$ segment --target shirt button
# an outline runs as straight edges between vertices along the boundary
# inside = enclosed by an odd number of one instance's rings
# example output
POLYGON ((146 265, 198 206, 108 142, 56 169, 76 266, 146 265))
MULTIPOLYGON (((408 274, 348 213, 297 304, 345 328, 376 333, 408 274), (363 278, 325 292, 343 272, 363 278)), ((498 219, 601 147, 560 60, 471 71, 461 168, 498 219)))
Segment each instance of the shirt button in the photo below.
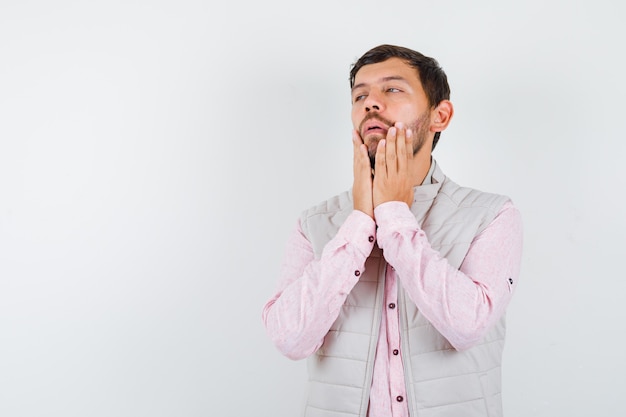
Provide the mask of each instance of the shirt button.
POLYGON ((396 307, 395 303, 391 303, 387 306, 391 309, 394 309, 396 307))
POLYGON ((399 354, 399 350, 398 349, 394 349, 393 351, 393 355, 397 355, 399 354))
POLYGON ((403 401, 403 397, 401 396, 397 396, 396 399, 398 402, 402 402, 403 401))
POLYGON ((368 239, 369 242, 374 242, 374 238, 373 236, 369 236, 368 239))
POLYGON ((361 275, 359 274, 361 274, 359 270, 355 270, 354 274, 356 275, 354 276, 358 276, 357 277, 361 275))

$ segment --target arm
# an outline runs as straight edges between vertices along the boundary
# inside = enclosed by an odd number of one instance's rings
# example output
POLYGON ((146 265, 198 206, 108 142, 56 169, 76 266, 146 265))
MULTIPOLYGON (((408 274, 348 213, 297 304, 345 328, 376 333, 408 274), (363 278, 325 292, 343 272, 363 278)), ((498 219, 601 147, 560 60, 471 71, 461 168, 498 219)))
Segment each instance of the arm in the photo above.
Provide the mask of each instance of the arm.
POLYGON ((382 204, 374 210, 379 227, 378 240, 388 262, 394 267, 405 290, 424 315, 453 346, 459 350, 469 348, 480 341, 504 312, 510 300, 519 276, 522 247, 522 224, 519 212, 511 203, 507 203, 488 227, 474 239, 460 269, 454 268, 431 247, 425 235, 405 203, 395 201, 382 204))
POLYGON ((376 226, 373 219, 372 187, 371 170, 367 149, 357 132, 353 130, 353 158, 354 180, 352 191, 354 210, 339 229, 337 235, 326 244, 319 259, 316 259, 311 245, 305 236, 299 223, 290 237, 284 259, 277 292, 265 305, 262 318, 268 334, 275 345, 283 354, 292 359, 302 359, 316 351, 323 344, 323 339, 339 314, 341 307, 363 271, 366 259, 371 252, 375 240, 376 226))
POLYGON ((337 317, 347 296, 359 279, 358 275, 364 270, 365 260, 370 253, 374 244, 368 237, 375 236, 375 225, 372 219, 361 211, 356 210, 351 213, 332 240, 327 243, 320 258, 316 260, 310 243, 303 234, 299 222, 289 239, 281 270, 280 279, 276 293, 264 306, 262 317, 268 336, 283 354, 292 359, 302 359, 313 353, 322 345, 324 337, 337 317))

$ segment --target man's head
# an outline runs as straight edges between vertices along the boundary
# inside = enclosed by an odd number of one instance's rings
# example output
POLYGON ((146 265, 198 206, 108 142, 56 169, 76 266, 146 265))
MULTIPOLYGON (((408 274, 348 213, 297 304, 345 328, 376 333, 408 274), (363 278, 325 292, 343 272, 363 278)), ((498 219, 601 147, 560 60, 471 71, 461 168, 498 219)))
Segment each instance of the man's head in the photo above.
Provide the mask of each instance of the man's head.
POLYGON ((453 108, 449 100, 450 90, 446 75, 436 60, 407 48, 391 45, 380 45, 368 51, 353 64, 350 73, 350 84, 352 91, 352 119, 354 128, 358 130, 369 149, 371 158, 379 140, 385 137, 387 129, 396 122, 403 122, 415 132, 414 152, 418 153, 425 143, 432 141, 432 147, 429 152, 435 147, 439 139, 440 132, 446 128, 453 114, 453 108))

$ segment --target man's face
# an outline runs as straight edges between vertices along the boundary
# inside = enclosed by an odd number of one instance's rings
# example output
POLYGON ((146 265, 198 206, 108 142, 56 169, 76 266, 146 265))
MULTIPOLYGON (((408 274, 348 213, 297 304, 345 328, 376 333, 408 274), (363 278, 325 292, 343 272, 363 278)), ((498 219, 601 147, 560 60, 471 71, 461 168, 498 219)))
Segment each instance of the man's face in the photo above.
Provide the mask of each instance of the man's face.
POLYGON ((357 72, 352 93, 352 123, 367 146, 370 158, 373 162, 378 142, 386 137, 387 130, 397 122, 402 122, 414 131, 414 153, 419 152, 427 141, 432 142, 433 133, 429 134, 430 120, 431 113, 426 95, 422 87, 417 70, 407 64, 399 58, 391 58, 380 63, 365 65, 357 72))

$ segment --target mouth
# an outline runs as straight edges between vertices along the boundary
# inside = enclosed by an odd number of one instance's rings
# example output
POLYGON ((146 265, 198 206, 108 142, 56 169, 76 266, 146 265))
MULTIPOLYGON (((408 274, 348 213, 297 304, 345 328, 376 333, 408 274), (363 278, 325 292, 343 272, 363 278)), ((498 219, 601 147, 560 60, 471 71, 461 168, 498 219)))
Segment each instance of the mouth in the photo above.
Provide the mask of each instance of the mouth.
POLYGON ((363 139, 367 136, 375 135, 381 138, 385 137, 390 126, 393 126, 393 122, 383 117, 376 113, 373 113, 366 116, 361 122, 359 130, 363 139))
POLYGON ((373 126, 368 128, 367 128, 364 133, 368 133, 377 132, 385 134, 387 130, 385 128, 377 126, 373 126))
POLYGON ((361 130, 362 138, 368 135, 375 134, 385 136, 388 130, 388 126, 381 122, 373 120, 370 120, 364 124, 361 130))

